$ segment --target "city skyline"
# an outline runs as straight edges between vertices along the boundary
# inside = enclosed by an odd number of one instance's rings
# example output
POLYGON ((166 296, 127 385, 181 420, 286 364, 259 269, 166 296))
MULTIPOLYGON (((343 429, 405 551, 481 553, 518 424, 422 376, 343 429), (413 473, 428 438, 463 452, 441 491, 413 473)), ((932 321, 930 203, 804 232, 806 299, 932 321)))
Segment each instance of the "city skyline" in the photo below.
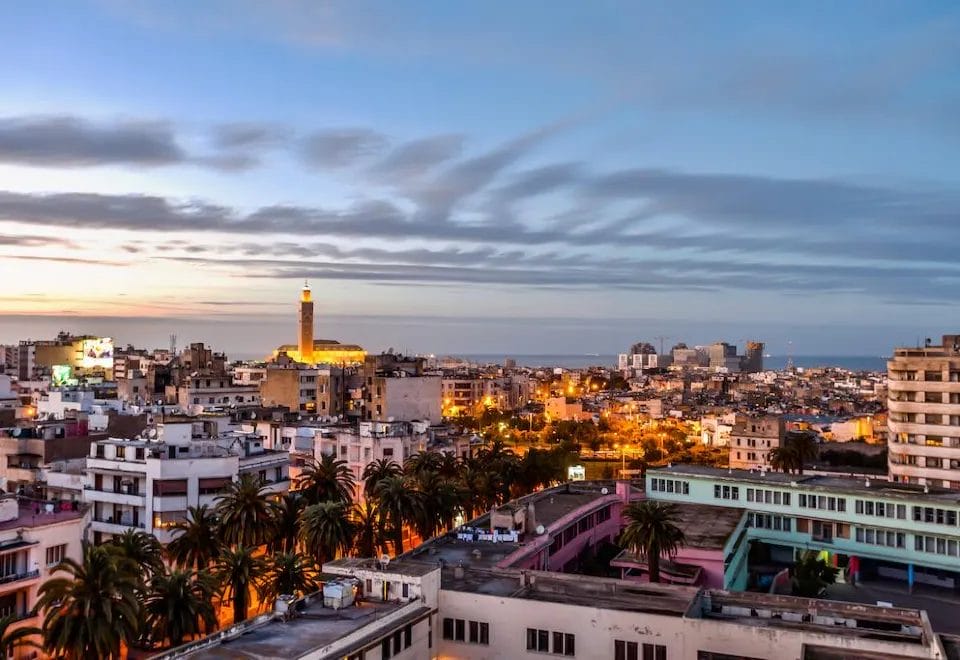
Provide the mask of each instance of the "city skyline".
POLYGON ((949 3, 855 3, 833 8, 643 4, 558 5, 546 16, 534 5, 490 4, 483 7, 285 4, 265 9, 244 2, 205 5, 93 2, 63 7, 37 3, 8 11, 0 128, 0 343, 67 330, 115 336, 135 344, 163 345, 170 332, 245 355, 293 340, 296 291, 306 276, 316 290, 316 336, 418 352, 615 353, 638 340, 664 334, 691 343, 762 338, 772 353, 823 354, 880 355, 952 329, 959 271, 955 263, 960 95, 959 11, 949 3), (751 22, 737 20, 737 9, 750 10, 751 22))

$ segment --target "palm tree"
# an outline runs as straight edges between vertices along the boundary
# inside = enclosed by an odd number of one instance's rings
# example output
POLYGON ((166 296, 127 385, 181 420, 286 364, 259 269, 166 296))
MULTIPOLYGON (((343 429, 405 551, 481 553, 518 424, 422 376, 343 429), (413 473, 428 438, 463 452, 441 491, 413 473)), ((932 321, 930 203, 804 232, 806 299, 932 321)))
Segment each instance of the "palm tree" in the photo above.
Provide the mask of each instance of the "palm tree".
POLYGON ((316 565, 310 557, 292 551, 273 555, 268 561, 267 571, 260 581, 261 593, 265 602, 272 603, 279 595, 289 595, 300 596, 317 591, 321 584, 318 580, 319 572, 316 565))
POLYGON ((770 455, 770 462, 772 467, 785 473, 789 473, 795 471, 799 474, 803 474, 804 465, 816 459, 818 455, 818 448, 815 437, 811 433, 801 432, 787 432, 782 445, 771 450, 770 455))
POLYGON ((677 526, 678 509, 674 504, 648 500, 629 504, 624 510, 624 517, 629 521, 621 535, 620 545, 629 549, 637 555, 639 559, 647 561, 650 582, 660 582, 660 558, 664 556, 670 558, 674 557, 685 542, 683 531, 677 526))
POLYGON ((65 572, 66 576, 49 579, 41 585, 39 592, 38 609, 46 612, 43 624, 44 647, 57 657, 76 660, 94 657, 110 659, 120 658, 122 646, 129 645, 137 639, 139 627, 138 576, 129 570, 130 561, 120 557, 117 548, 110 545, 96 546, 83 542, 81 563, 67 557, 54 570, 65 572))
POLYGON ((406 480, 401 476, 387 477, 375 485, 372 495, 383 513, 391 535, 395 554, 403 554, 403 528, 406 523, 414 524, 422 517, 424 509, 421 494, 406 480))
POLYGON ((461 494, 455 483, 440 477, 435 473, 424 473, 419 480, 419 490, 421 494, 422 510, 418 521, 418 533, 424 539, 430 538, 441 530, 452 528, 454 519, 461 510, 461 494))
POLYGON ((351 516, 354 523, 355 535, 354 551, 361 557, 374 557, 387 551, 383 515, 381 510, 373 500, 369 500, 360 505, 355 506, 351 516))
POLYGON ((268 499, 266 490, 261 480, 250 474, 243 474, 239 480, 231 483, 224 491, 217 502, 216 511, 220 518, 220 537, 226 544, 255 547, 262 545, 269 541, 273 535, 272 526, 275 519, 274 512, 276 505, 268 499))
POLYGON ((371 498, 378 484, 385 479, 389 478, 402 476, 403 470, 399 464, 391 459, 379 459, 367 464, 363 472, 362 477, 364 484, 364 492, 367 499, 371 498))
POLYGON ((769 454, 769 460, 772 468, 785 473, 789 473, 802 470, 802 463, 796 448, 790 444, 785 444, 771 450, 769 454))
POLYGON ((175 523, 173 530, 177 534, 167 546, 167 551, 170 557, 179 565, 194 568, 199 571, 207 568, 211 563, 219 557, 221 548, 219 541, 219 520, 215 512, 206 505, 187 508, 187 521, 175 523))
POLYGON ((320 460, 311 460, 306 463, 297 483, 297 487, 304 495, 308 503, 313 504, 329 501, 348 503, 352 502, 355 490, 355 479, 346 461, 336 459, 334 455, 322 454, 320 460))
POLYGON ((274 510, 274 520, 273 525, 274 537, 270 544, 270 549, 275 552, 291 552, 295 550, 299 532, 299 517, 306 504, 305 498, 297 490, 284 494, 274 510))
POLYGON ((405 462, 403 466, 403 473, 418 479, 425 475, 436 474, 439 470, 441 462, 441 458, 439 453, 431 451, 419 452, 409 457, 405 462))
POLYGON ((18 618, 14 613, 0 618, 0 657, 6 658, 13 657, 17 649, 23 647, 39 647, 37 643, 29 638, 34 636, 38 636, 42 634, 41 629, 31 626, 22 627, 11 630, 11 626, 15 624, 18 618))
POLYGON ((827 587, 835 582, 840 569, 829 566, 824 560, 819 558, 816 551, 807 551, 798 558, 795 564, 790 570, 792 590, 792 595, 813 598, 821 597, 825 592, 827 587))
POLYGON ((216 628, 217 620, 212 602, 215 590, 214 580, 205 572, 197 573, 189 569, 160 572, 151 578, 143 605, 149 640, 151 644, 174 647, 216 628))
POLYGON ((321 568, 325 561, 335 558, 338 553, 346 553, 351 547, 355 531, 352 521, 348 518, 349 510, 345 503, 329 501, 311 505, 305 508, 301 515, 300 524, 300 534, 304 549, 312 555, 321 568))
POLYGON ((224 551, 215 564, 213 574, 220 586, 220 594, 225 599, 232 599, 235 624, 247 619, 250 600, 251 588, 256 586, 256 579, 264 571, 265 562, 254 554, 254 548, 250 547, 238 546, 224 551))
POLYGON ((154 535, 146 533, 140 530, 128 529, 121 534, 113 536, 110 542, 116 547, 121 555, 129 560, 137 567, 136 571, 143 571, 140 575, 142 581, 145 585, 150 577, 163 571, 164 567, 163 558, 163 550, 161 545, 154 535))

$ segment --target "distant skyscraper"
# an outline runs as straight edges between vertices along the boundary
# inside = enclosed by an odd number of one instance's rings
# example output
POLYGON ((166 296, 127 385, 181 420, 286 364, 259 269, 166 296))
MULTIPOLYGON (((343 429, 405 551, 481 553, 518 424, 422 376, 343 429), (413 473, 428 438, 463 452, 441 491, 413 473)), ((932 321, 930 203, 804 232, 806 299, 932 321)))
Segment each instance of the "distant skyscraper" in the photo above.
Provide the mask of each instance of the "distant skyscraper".
POLYGON ((311 290, 308 283, 306 281, 301 292, 299 315, 299 337, 298 346, 300 361, 307 363, 313 363, 313 352, 314 344, 313 340, 314 320, 314 314, 311 290))
POLYGON ((749 373, 758 373, 763 371, 763 353, 765 346, 763 342, 755 341, 751 341, 746 343, 746 350, 743 362, 742 371, 749 373))

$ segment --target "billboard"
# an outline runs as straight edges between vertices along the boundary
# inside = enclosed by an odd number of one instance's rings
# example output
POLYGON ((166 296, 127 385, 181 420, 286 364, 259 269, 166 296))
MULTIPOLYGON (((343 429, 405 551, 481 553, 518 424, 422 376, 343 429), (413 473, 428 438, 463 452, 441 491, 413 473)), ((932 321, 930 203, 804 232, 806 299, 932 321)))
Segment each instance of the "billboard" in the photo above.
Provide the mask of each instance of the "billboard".
POLYGON ((52 386, 59 387, 71 384, 72 379, 72 367, 69 365, 53 365, 51 368, 51 376, 52 386))
POLYGON ((113 369, 113 364, 114 347, 112 338, 89 338, 82 340, 82 355, 79 367, 86 369, 96 368, 113 369))

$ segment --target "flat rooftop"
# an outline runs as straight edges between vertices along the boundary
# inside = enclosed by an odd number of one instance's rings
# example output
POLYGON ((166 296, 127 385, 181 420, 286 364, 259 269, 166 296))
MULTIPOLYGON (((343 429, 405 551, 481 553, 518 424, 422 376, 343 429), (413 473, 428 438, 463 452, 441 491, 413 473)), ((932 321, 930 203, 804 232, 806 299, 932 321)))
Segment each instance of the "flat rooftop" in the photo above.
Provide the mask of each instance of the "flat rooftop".
MULTIPOLYGON (((444 566, 455 566, 460 565, 473 568, 494 567, 508 556, 522 547, 519 543, 502 542, 498 543, 483 541, 466 541, 457 539, 455 535, 449 534, 424 543, 405 555, 403 558, 425 563, 435 568, 442 560, 444 566)), ((396 562, 391 562, 390 566, 391 570, 396 562)))
POLYGON ((646 474, 651 475, 667 474, 678 477, 686 476, 771 486, 801 486, 807 489, 821 489, 835 493, 842 492, 857 495, 871 495, 908 500, 926 500, 943 503, 960 504, 960 492, 932 486, 927 487, 910 484, 897 483, 882 479, 870 477, 868 487, 866 478, 836 475, 806 474, 789 474, 772 471, 763 472, 740 469, 730 469, 688 464, 679 464, 664 467, 650 468, 646 474))
POLYGON ((18 528, 34 528, 83 518, 87 509, 86 505, 78 505, 75 510, 61 510, 48 513, 46 509, 46 502, 19 501, 18 505, 19 509, 17 517, 10 520, 0 522, 0 531, 18 528))
POLYGON ((233 660, 243 658, 270 660, 287 660, 300 657, 324 647, 406 606, 398 603, 370 601, 338 610, 323 607, 319 599, 289 620, 274 619, 259 625, 253 624, 236 638, 223 640, 215 645, 193 651, 186 650, 180 657, 199 659, 233 660))
POLYGON ((678 525, 684 533, 685 541, 684 547, 722 550, 745 515, 745 511, 741 508, 728 507, 689 503, 678 503, 676 520, 678 525))

